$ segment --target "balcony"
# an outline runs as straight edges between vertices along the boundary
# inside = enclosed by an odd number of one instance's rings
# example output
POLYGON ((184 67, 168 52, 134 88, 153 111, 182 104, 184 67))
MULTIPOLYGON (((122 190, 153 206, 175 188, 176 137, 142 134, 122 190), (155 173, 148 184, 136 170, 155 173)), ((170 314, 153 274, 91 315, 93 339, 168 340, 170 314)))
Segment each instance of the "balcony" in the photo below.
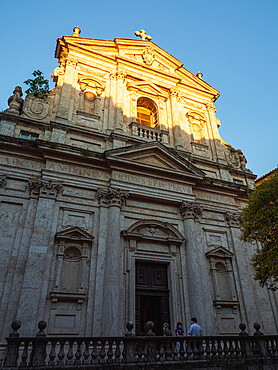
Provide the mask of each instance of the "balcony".
POLYGON ((134 136, 139 137, 145 140, 150 141, 158 141, 164 144, 168 144, 168 138, 169 132, 165 130, 162 130, 158 128, 153 128, 148 126, 142 125, 136 122, 131 122, 129 125, 131 131, 131 135, 134 136))

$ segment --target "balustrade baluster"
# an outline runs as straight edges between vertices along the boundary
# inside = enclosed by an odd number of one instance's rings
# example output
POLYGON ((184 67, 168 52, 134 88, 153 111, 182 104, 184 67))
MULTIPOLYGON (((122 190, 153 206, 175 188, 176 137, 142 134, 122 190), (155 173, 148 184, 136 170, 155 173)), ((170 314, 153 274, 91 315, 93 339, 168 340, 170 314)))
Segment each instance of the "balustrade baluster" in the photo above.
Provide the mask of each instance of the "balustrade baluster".
POLYGON ((207 359, 209 359, 211 355, 210 341, 211 340, 207 339, 205 341, 205 354, 207 359))
POLYGON ((55 340, 51 340, 51 350, 49 354, 49 358, 48 365, 51 366, 55 366, 56 352, 56 345, 57 341, 55 340))
POLYGON ((29 340, 25 340, 24 343, 24 349, 22 353, 21 358, 20 367, 27 367, 28 352, 29 340))
MULTIPOLYGON (((165 341, 160 341, 159 346, 159 357, 160 361, 163 361, 161 362, 165 361, 165 350, 164 352, 165 341)), ((167 344, 166 345, 167 347, 167 344)))
POLYGON ((164 356, 164 360, 169 361, 171 361, 173 358, 173 349, 175 348, 175 344, 170 340, 168 339, 165 344, 164 356))
POLYGON ((113 363, 113 351, 112 347, 113 345, 113 341, 112 339, 108 339, 109 349, 108 347, 107 356, 107 363, 113 363))
POLYGON ((64 347, 65 341, 61 340, 60 343, 60 347, 58 355, 58 358, 57 365, 62 366, 64 366, 64 356, 65 358, 64 347))
POLYGON ((187 340, 186 351, 188 359, 191 359, 193 356, 193 345, 192 340, 191 338, 187 340))
POLYGON ((278 356, 278 339, 273 339, 273 346, 272 344, 273 352, 273 356, 276 357, 278 356))
POLYGON ((99 354, 99 363, 105 363, 105 354, 106 356, 105 346, 106 340, 104 339, 102 339, 100 340, 101 344, 101 348, 99 354))
POLYGON ((212 344, 211 349, 212 357, 215 358, 216 356, 217 350, 215 345, 215 341, 216 340, 212 339, 212 344))
POLYGON ((82 363, 85 365, 90 363, 89 357, 90 355, 89 348, 90 344, 90 340, 85 340, 85 349, 83 355, 83 359, 82 363))
POLYGON ((243 357, 244 355, 244 348, 243 350, 242 345, 244 345, 242 341, 241 343, 238 339, 236 340, 235 341, 235 355, 238 359, 238 357, 243 357))
POLYGON ((98 340, 94 339, 93 342, 93 348, 91 354, 92 360, 92 364, 98 363, 98 352, 99 354, 98 347, 98 340))
POLYGON ((119 363, 120 361, 121 351, 120 347, 121 341, 120 339, 116 339, 115 341, 116 345, 115 354, 115 363, 119 363))
POLYGON ((236 341, 232 340, 230 342, 229 352, 230 350, 230 357, 234 358, 235 356, 235 342, 236 341))
POLYGON ((66 364, 68 365, 72 365, 74 364, 73 355, 73 345, 74 341, 70 340, 69 341, 69 348, 67 354, 66 364))
POLYGON ((82 341, 78 340, 77 343, 77 349, 75 353, 75 357, 74 364, 76 365, 80 365, 81 363, 81 358, 82 354, 81 347, 82 341))
POLYGON ((185 343, 183 338, 181 338, 180 341, 180 355, 183 359, 185 354, 184 343, 185 343))
POLYGON ((199 356, 202 357, 204 356, 204 348, 203 341, 204 340, 200 339, 199 346, 199 356))
POLYGON ((179 358, 179 352, 177 342, 179 341, 177 340, 178 339, 174 340, 173 344, 171 345, 173 345, 172 352, 174 359, 174 360, 178 360, 179 358))
POLYGON ((144 352, 142 347, 142 343, 141 341, 137 344, 137 348, 138 362, 142 363, 143 361, 144 363, 144 358, 143 356, 144 352))
POLYGON ((229 340, 225 338, 223 339, 224 343, 224 357, 227 358, 229 357, 229 351, 230 353, 229 348, 229 340))

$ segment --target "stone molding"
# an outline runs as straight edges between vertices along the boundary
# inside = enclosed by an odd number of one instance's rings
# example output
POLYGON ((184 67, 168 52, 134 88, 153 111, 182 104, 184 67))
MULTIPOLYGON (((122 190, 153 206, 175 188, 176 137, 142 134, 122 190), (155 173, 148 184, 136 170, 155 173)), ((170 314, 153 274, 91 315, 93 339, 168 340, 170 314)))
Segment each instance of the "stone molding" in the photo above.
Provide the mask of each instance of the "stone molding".
POLYGON ((233 213, 228 211, 225 214, 225 218, 227 223, 229 227, 240 227, 241 221, 241 219, 240 214, 236 213, 233 213))
POLYGON ((7 176, 5 175, 0 175, 0 188, 5 188, 6 184, 6 182, 7 176))
POLYGON ((109 189, 97 189, 97 198, 100 205, 114 206, 118 206, 121 208, 125 202, 129 195, 128 192, 124 192, 119 190, 120 189, 114 189, 110 187, 107 188, 109 189))
POLYGON ((202 212, 203 210, 201 206, 195 203, 190 203, 183 201, 179 207, 183 219, 193 219, 197 220, 202 217, 202 212))
POLYGON ((53 181, 48 179, 46 180, 40 178, 36 178, 28 181, 28 185, 30 196, 38 197, 42 196, 47 198, 56 199, 57 195, 58 195, 62 188, 62 184, 57 182, 53 182, 53 181))

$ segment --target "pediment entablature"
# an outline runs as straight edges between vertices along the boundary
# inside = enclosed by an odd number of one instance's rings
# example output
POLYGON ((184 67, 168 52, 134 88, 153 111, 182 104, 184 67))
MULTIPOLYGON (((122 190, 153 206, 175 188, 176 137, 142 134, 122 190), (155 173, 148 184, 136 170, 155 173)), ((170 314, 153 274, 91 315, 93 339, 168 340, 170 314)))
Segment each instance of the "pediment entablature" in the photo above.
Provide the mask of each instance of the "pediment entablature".
POLYGON ((138 82, 130 82, 127 84, 127 88, 128 90, 132 90, 137 92, 143 94, 151 95, 157 97, 161 97, 165 99, 166 101, 168 98, 168 94, 157 86, 157 85, 151 82, 147 81, 140 81, 138 82))
POLYGON ((203 171, 202 171, 185 159, 172 151, 162 144, 158 142, 152 142, 152 143, 133 145, 133 146, 110 150, 106 152, 106 158, 109 160, 120 160, 128 162, 132 162, 134 165, 139 164, 160 168, 167 169, 172 171, 174 170, 182 172, 192 176, 193 177, 204 177, 205 175, 203 171))
POLYGON ((76 226, 77 227, 71 227, 56 233, 56 237, 55 235, 56 240, 61 241, 61 240, 68 241, 81 241, 79 242, 90 241, 90 242, 94 239, 93 235, 92 235, 84 230, 83 231, 80 227, 76 226))
POLYGON ((231 259, 234 255, 235 254, 231 252, 225 248, 221 246, 216 246, 216 247, 206 253, 207 258, 212 259, 231 259))
POLYGON ((124 238, 130 240, 130 239, 142 241, 156 242, 170 244, 175 244, 179 245, 183 242, 184 238, 182 234, 172 225, 166 222, 155 220, 149 219, 151 220, 141 220, 136 222, 126 230, 121 232, 124 238))

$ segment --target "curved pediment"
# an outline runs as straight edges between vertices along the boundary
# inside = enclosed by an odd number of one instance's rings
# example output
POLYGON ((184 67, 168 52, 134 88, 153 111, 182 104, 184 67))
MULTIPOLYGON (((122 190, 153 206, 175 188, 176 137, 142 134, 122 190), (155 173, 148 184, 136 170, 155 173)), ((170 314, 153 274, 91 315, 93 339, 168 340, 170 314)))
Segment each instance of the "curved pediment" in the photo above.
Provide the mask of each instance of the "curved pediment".
POLYGON ((136 222, 125 231, 122 232, 122 235, 127 239, 136 239, 154 241, 164 242, 168 243, 181 244, 184 239, 183 235, 172 225, 166 222, 155 220, 150 219, 148 220, 141 220, 136 222))

